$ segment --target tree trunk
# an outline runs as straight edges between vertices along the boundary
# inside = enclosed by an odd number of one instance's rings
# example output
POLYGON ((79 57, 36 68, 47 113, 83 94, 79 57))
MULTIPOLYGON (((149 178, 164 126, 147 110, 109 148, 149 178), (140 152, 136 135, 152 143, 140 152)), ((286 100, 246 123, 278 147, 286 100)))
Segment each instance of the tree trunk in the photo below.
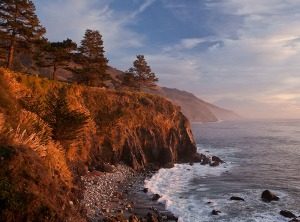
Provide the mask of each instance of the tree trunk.
POLYGON ((15 42, 15 37, 12 37, 11 44, 10 44, 8 57, 7 64, 7 68, 10 68, 8 69, 12 68, 13 63, 14 59, 15 43, 16 41, 15 42))

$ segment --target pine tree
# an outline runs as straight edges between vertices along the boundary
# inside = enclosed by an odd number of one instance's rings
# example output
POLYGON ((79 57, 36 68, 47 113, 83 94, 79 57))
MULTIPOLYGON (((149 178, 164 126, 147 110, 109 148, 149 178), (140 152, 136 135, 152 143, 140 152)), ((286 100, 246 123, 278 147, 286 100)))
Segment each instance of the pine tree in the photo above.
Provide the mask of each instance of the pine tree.
POLYGON ((76 61, 83 67, 75 70, 77 74, 76 78, 78 82, 93 86, 104 86, 104 81, 109 79, 109 75, 106 73, 108 60, 104 55, 105 51, 104 50, 102 37, 98 30, 91 30, 87 29, 85 33, 83 40, 81 41, 81 45, 79 49, 79 54, 76 61))
POLYGON ((41 26, 38 18, 35 12, 35 7, 33 2, 29 0, 1 0, 0 5, 0 36, 2 47, 5 49, 6 65, 7 68, 11 68, 13 64, 14 60, 14 56, 15 50, 23 47, 27 47, 31 45, 35 41, 40 39, 45 34, 46 30, 41 26))
POLYGON ((58 68, 68 69, 72 56, 72 52, 77 49, 77 44, 70 39, 68 39, 61 42, 47 42, 41 49, 36 56, 37 64, 38 66, 43 67, 53 67, 53 70, 51 78, 54 79, 52 80, 56 79, 56 73, 58 68))
POLYGON ((156 82, 158 82, 158 78, 156 77, 155 73, 153 73, 150 67, 147 63, 145 59, 144 55, 137 55, 137 59, 133 62, 133 67, 130 68, 125 74, 123 82, 124 85, 140 90, 142 88, 152 88, 156 86, 156 82))

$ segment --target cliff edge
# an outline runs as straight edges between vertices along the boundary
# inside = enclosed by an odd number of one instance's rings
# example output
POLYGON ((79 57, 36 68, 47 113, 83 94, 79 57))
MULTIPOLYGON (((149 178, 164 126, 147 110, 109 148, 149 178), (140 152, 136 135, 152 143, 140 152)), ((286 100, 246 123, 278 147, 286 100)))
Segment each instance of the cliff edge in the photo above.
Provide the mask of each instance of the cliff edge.
POLYGON ((5 69, 0 69, 0 165, 1 187, 0 196, 1 204, 0 217, 12 221, 16 220, 23 221, 37 218, 41 221, 82 221, 85 217, 78 200, 80 196, 80 186, 79 177, 90 170, 101 169, 104 163, 116 164, 122 162, 137 170, 141 170, 149 166, 163 167, 170 166, 176 162, 189 162, 198 158, 195 144, 188 120, 181 112, 179 107, 160 97, 143 93, 124 92, 64 83, 18 73, 13 73, 5 69))

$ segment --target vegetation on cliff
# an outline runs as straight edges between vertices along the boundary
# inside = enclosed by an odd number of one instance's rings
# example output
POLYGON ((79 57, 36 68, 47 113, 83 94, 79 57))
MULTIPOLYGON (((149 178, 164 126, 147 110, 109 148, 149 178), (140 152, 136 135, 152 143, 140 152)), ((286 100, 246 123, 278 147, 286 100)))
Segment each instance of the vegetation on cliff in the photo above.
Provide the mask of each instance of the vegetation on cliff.
POLYGON ((81 176, 96 169, 101 170, 106 163, 114 164, 123 163, 138 171, 150 166, 160 167, 171 166, 176 162, 188 162, 201 157, 196 155, 196 148, 188 121, 179 108, 163 98, 138 91, 142 88, 152 88, 158 80, 143 56, 139 55, 128 73, 128 82, 120 81, 118 86, 105 82, 113 78, 107 73, 108 61, 104 54, 105 53, 101 34, 96 30, 87 29, 80 47, 70 39, 60 42, 50 42, 42 37, 46 31, 40 24, 32 1, 3 1, 0 5, 0 49, 0 64, 11 69, 0 68, 0 221, 86 221, 85 210, 80 206, 81 193, 81 176), (57 82, 56 78, 60 70, 68 70, 72 75, 68 82, 57 82), (50 74, 49 79, 41 77, 46 67, 50 74), (20 69, 23 73, 16 73, 20 69))
POLYGON ((114 163, 122 162, 138 170, 151 165, 162 166, 180 162, 191 161, 196 152, 196 149, 188 121, 176 106, 170 102, 160 97, 139 92, 115 91, 107 89, 65 83, 13 72, 5 69, 0 69, 0 121, 1 139, 0 160, 1 190, 0 196, 1 202, 0 216, 8 221, 25 220, 56 221, 73 218, 72 221, 78 221, 85 216, 81 211, 78 200, 80 196, 77 191, 80 187, 79 176, 85 174, 87 170, 96 168, 105 162, 114 163), (20 203, 23 207, 21 211, 17 211, 20 203), (49 195, 54 192, 58 195, 49 195))

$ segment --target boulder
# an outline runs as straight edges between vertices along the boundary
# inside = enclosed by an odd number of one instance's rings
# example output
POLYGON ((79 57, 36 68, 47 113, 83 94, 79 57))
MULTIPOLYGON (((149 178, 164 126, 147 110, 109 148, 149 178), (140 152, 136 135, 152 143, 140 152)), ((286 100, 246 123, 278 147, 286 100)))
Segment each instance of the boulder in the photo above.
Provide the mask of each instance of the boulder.
POLYGON ((291 212, 287 210, 282 210, 280 211, 280 215, 281 215, 288 218, 296 218, 296 215, 291 212))
POLYGON ((220 162, 211 162, 210 165, 211 167, 215 167, 220 165, 220 162))
POLYGON ((265 202, 278 201, 279 199, 279 197, 278 197, 270 191, 269 190, 265 190, 265 192, 264 190, 261 196, 261 199, 265 202))
POLYGON ((208 157, 203 154, 197 153, 195 155, 194 153, 193 159, 193 163, 202 163, 200 164, 204 163, 208 164, 210 162, 208 157))
POLYGON ((218 215, 222 212, 218 210, 212 210, 211 214, 212 212, 212 215, 218 215))
POLYGON ((115 172, 115 167, 112 165, 108 163, 100 163, 94 167, 96 171, 97 170, 98 171, 110 173, 115 172))
POLYGON ((212 161, 215 162, 224 163, 224 161, 220 159, 220 158, 216 156, 212 156, 212 161))
POLYGON ((210 159, 207 157, 206 157, 202 159, 201 164, 202 165, 206 165, 211 163, 210 159))
POLYGON ((216 156, 212 156, 210 164, 210 166, 214 167, 218 166, 223 163, 225 162, 220 159, 220 158, 216 156))
POLYGON ((245 201, 243 198, 235 196, 233 196, 229 199, 231 200, 240 201, 245 201))
POLYGON ((148 191, 148 188, 144 188, 143 191, 145 193, 149 192, 148 191))
POLYGON ((158 194, 154 194, 152 197, 152 201, 156 201, 160 198, 162 197, 158 194))
POLYGON ((165 215, 168 221, 178 221, 178 217, 177 217, 171 213, 169 213, 165 214, 165 215))

